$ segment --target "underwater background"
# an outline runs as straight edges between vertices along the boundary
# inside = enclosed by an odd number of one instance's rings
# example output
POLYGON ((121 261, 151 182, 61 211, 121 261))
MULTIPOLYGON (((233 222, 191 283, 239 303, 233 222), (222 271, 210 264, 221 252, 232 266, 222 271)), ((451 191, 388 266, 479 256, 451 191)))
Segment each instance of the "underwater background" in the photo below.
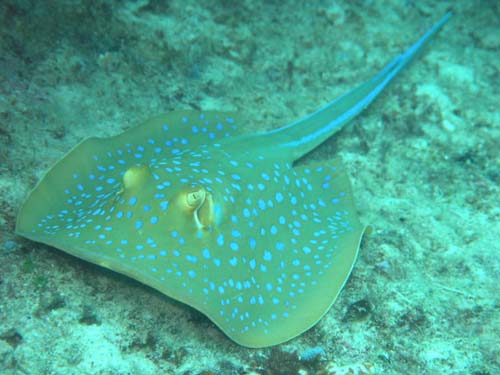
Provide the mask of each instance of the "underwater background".
POLYGON ((499 1, 222 1, 38 1, 2 0, 0 10, 0 374, 176 375, 435 374, 493 375, 500 373, 499 259, 500 211, 500 5, 499 1), (365 238, 354 271, 335 304, 315 327, 285 344, 263 349, 248 349, 231 342, 205 315, 129 278, 13 234, 18 208, 44 172, 81 140, 89 136, 115 136, 154 115, 176 109, 239 111, 244 117, 248 133, 272 129, 299 119, 370 77, 408 47, 449 9, 455 14, 415 60, 364 113, 305 158, 304 163, 342 157, 351 177, 356 205, 362 222, 373 226, 365 238))

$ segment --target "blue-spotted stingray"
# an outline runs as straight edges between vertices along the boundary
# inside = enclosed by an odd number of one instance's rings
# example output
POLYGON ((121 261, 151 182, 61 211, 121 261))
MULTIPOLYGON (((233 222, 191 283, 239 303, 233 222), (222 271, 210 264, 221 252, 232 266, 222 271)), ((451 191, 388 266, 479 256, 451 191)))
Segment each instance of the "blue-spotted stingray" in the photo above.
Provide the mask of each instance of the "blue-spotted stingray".
POLYGON ((372 78, 308 116, 289 125, 259 134, 244 134, 244 127, 233 114, 187 110, 158 116, 120 135, 104 139, 88 138, 75 147, 46 173, 23 204, 17 219, 17 234, 53 246, 80 258, 129 276, 202 312, 235 342, 248 347, 263 347, 282 343, 300 334, 316 324, 332 305, 353 269, 364 230, 357 217, 347 174, 339 159, 296 165, 295 161, 318 146, 369 105, 451 15, 447 14, 411 47, 393 60, 372 78))

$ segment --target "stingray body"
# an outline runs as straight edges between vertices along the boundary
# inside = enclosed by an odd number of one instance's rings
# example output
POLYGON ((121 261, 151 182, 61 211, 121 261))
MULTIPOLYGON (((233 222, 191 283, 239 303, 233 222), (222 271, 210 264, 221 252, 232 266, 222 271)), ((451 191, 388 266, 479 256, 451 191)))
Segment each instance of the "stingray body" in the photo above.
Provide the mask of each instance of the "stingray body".
POLYGON ((333 134, 368 105, 411 59, 448 18, 449 13, 407 51, 396 58, 374 77, 306 118, 279 129, 260 134, 246 135, 235 116, 217 112, 179 111, 157 117, 120 135, 106 139, 92 138, 83 141, 50 169, 32 192, 20 210, 16 231, 21 235, 53 246, 86 260, 127 275, 203 312, 237 343, 251 347, 262 347, 284 342, 313 326, 328 310, 345 284, 355 262, 364 229, 357 218, 347 176, 339 160, 296 166, 294 162, 333 134))

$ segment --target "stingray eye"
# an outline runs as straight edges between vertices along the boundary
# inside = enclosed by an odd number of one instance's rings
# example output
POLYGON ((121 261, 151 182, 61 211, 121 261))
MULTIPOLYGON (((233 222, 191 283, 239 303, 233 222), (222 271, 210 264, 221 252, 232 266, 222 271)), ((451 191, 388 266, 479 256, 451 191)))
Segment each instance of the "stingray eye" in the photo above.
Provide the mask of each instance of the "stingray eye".
POLYGON ((192 217, 198 229, 210 229, 215 223, 215 207, 213 197, 204 187, 196 187, 184 194, 184 207, 186 207, 186 212, 193 215, 192 217))
POLYGON ((198 228, 203 229, 209 229, 215 225, 216 218, 215 211, 215 207, 213 197, 209 192, 205 192, 206 196, 203 203, 195 210, 194 214, 194 218, 198 228))
POLYGON ((142 165, 140 166, 133 166, 128 169, 123 176, 123 182, 122 182, 124 190, 129 190, 129 191, 138 189, 142 187, 150 176, 150 172, 147 166, 142 165))
POLYGON ((186 202, 187 206, 194 209, 198 209, 204 202, 207 194, 204 188, 200 188, 196 190, 186 194, 186 202))

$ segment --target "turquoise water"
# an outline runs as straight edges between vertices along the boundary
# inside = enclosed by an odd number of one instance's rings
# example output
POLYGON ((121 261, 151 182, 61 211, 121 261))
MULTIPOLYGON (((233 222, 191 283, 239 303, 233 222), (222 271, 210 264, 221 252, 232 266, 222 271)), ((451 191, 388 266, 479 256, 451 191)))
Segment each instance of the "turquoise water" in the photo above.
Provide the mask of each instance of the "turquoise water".
POLYGON ((498 374, 498 305, 499 163, 497 146, 499 139, 499 6, 486 2, 364 2, 348 3, 317 1, 302 5, 295 2, 178 2, 129 1, 124 3, 71 1, 39 2, 4 1, 0 6, 2 16, 0 66, 0 187, 2 194, 0 217, 0 369, 2 374, 262 374, 276 375, 345 373, 350 365, 360 373, 383 374, 498 374), (176 109, 233 110, 243 113, 249 133, 274 128, 302 117, 371 76, 418 37, 450 8, 455 15, 424 51, 366 112, 304 159, 304 163, 341 157, 349 170, 360 219, 374 228, 364 241, 357 264, 337 302, 315 327, 285 344, 265 349, 245 349, 230 341, 212 322, 196 311, 134 281, 13 234, 16 213, 26 195, 47 168, 84 137, 115 135, 155 114, 176 109))

